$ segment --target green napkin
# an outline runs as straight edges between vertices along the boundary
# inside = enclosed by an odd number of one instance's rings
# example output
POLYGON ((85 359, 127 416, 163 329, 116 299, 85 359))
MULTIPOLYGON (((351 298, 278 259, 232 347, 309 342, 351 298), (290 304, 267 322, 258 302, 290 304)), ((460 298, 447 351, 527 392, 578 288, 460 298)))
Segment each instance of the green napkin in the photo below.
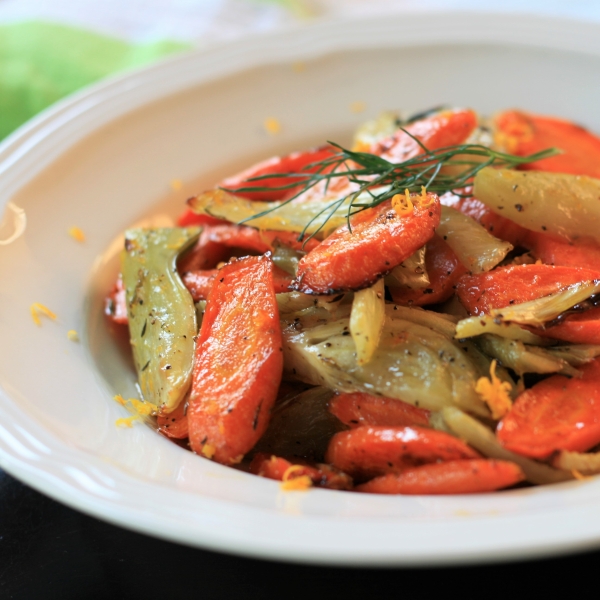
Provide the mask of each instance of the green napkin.
POLYGON ((190 48, 188 44, 170 41, 162 41, 145 44, 133 44, 100 34, 63 25, 41 22, 24 22, 0 26, 0 140, 37 113, 61 98, 108 75, 151 62, 160 57, 190 48))

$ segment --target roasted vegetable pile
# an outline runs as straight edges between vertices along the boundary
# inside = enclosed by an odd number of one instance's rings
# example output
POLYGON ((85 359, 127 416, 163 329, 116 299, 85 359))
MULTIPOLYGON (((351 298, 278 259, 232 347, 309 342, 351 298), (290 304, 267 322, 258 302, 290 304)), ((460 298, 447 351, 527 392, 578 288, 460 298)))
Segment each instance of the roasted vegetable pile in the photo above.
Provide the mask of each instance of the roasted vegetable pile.
POLYGON ((600 138, 567 121, 509 110, 486 121, 468 109, 438 109, 407 120, 388 113, 360 128, 350 151, 333 143, 260 163, 191 199, 176 228, 126 231, 121 274, 107 300, 106 313, 113 322, 128 326, 142 397, 140 405, 160 432, 208 459, 282 482, 283 489, 298 490, 313 486, 387 494, 450 494, 483 492, 521 485, 559 482, 600 472, 600 343, 600 138))

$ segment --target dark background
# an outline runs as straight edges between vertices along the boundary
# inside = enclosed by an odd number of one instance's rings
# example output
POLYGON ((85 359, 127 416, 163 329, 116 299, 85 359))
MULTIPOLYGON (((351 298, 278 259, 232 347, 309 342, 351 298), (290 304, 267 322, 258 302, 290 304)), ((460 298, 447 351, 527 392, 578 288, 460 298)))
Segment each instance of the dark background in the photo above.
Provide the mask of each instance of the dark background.
POLYGON ((263 598, 302 599, 328 598, 361 599, 379 598, 405 600, 415 598, 466 599, 563 597, 574 600, 600 597, 600 550, 561 558, 469 567, 406 569, 373 569, 314 567, 247 559, 184 547, 127 531, 76 512, 36 492, 0 470, 0 599, 49 600, 192 598, 201 600, 263 598))

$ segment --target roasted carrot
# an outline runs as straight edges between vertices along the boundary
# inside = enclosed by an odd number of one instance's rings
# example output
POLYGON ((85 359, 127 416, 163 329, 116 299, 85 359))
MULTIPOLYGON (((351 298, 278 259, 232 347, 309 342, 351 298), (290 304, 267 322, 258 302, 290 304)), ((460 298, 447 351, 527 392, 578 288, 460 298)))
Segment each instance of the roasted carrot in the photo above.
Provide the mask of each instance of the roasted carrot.
POLYGON ((292 286, 297 290, 305 293, 328 294, 351 290, 358 290, 373 284, 383 274, 410 256, 433 236, 435 227, 439 224, 441 207, 436 194, 417 195, 413 193, 410 197, 413 207, 404 212, 393 208, 393 198, 376 207, 362 211, 351 219, 351 232, 346 224, 340 227, 298 262, 297 280, 292 286))
POLYGON ((400 400, 368 394, 360 392, 337 394, 330 400, 329 409, 340 421, 352 428, 366 425, 398 427, 414 425, 429 426, 430 411, 416 407, 400 400))
MULTIPOLYGON (((515 247, 520 247, 528 235, 529 231, 510 220, 495 213, 479 200, 471 196, 462 197, 449 192, 441 196, 440 200, 443 205, 452 207, 469 216, 486 228, 491 234, 500 239, 509 242, 515 247)), ((470 186, 464 189, 464 194, 468 194, 472 193, 472 187, 470 186)))
POLYGON ((313 485, 332 489, 347 490, 352 488, 352 480, 350 476, 326 464, 309 464, 303 461, 293 463, 284 458, 262 453, 257 453, 249 465, 249 469, 251 473, 264 477, 280 481, 289 481, 304 476, 308 476, 313 485))
POLYGON ((530 250, 534 257, 546 264, 561 266, 587 268, 600 272, 600 246, 594 240, 578 240, 570 241, 550 234, 530 231, 523 241, 523 245, 530 250))
POLYGON ((181 227, 198 226, 211 226, 228 224, 228 222, 224 220, 204 214, 196 214, 190 209, 186 209, 179 217, 177 220, 177 226, 181 227))
POLYGON ((500 422, 497 429, 497 437, 507 449, 529 457, 543 459, 548 458, 556 450, 585 451, 600 443, 600 359, 595 359, 589 363, 581 367, 582 377, 570 379, 561 375, 555 375, 538 383, 518 396, 511 410, 500 422))
POLYGON ((541 336, 576 344, 600 344, 600 307, 595 307, 583 312, 569 315, 557 325, 541 330, 536 330, 541 336))
POLYGON ((124 288, 121 274, 119 274, 113 288, 106 298, 105 301, 105 314, 115 323, 125 325, 128 323, 128 316, 126 298, 125 288, 124 288))
POLYGON ((461 302, 470 313, 475 315, 488 313, 493 308, 503 308, 510 305, 521 303, 546 296, 579 282, 600 279, 600 271, 570 267, 562 267, 538 264, 521 265, 496 268, 492 271, 475 275, 464 275, 457 284, 457 293, 461 302))
POLYGON ((299 250, 309 251, 319 245, 319 240, 310 239, 304 244, 297 239, 297 233, 282 231, 260 231, 251 227, 230 224, 205 227, 193 248, 180 259, 178 267, 180 273, 198 270, 212 269, 219 263, 230 258, 233 249, 239 249, 258 254, 262 254, 280 245, 284 245, 299 250))
POLYGON ((600 177, 600 139, 582 127, 571 122, 553 117, 541 116, 514 110, 510 110, 498 114, 493 121, 496 129, 495 137, 498 145, 510 153, 520 156, 525 156, 552 147, 556 147, 562 149, 562 154, 541 160, 525 164, 522 168, 529 170, 536 170, 600 177))
POLYGON ((414 138, 418 139, 423 145, 432 150, 465 142, 477 125, 477 116, 475 112, 469 109, 454 109, 441 111, 430 116, 416 121, 399 130, 392 136, 377 142, 370 147, 363 150, 380 156, 391 162, 401 162, 421 153, 422 149, 420 145, 414 138))
POLYGON ((457 438, 443 432, 416 426, 408 427, 363 426, 333 435, 326 454, 326 462, 360 480, 364 480, 384 474, 398 472, 409 467, 437 461, 479 458, 479 454, 457 438))
POLYGON ((182 401, 175 410, 168 414, 164 415, 160 414, 157 418, 158 431, 167 437, 175 439, 184 439, 188 437, 187 405, 187 401, 182 401))
POLYGON ((296 183, 301 183, 302 179, 298 177, 277 177, 269 178, 264 176, 275 174, 306 174, 315 172, 319 168, 311 165, 329 158, 336 151, 332 146, 326 145, 314 149, 292 153, 282 157, 278 156, 267 159, 221 182, 220 187, 233 191, 238 195, 253 200, 279 200, 293 195, 297 190, 297 186, 283 190, 279 189, 239 192, 240 188, 278 188, 296 183), (266 177, 256 181, 248 181, 249 178, 266 177))
POLYGON ((398 474, 390 474, 379 477, 356 487, 356 491, 368 493, 422 495, 465 494, 478 493, 492 491, 511 486, 523 481, 525 477, 519 466, 511 462, 499 460, 476 459, 474 460, 457 460, 434 464, 429 464, 408 469, 398 474))
POLYGON ((191 447, 196 452, 224 464, 236 464, 253 447, 267 427, 270 411, 276 397, 283 369, 282 344, 277 305, 273 288, 272 263, 269 257, 246 257, 223 266, 211 290, 197 343, 188 412, 189 436, 191 447))
POLYGON ((456 255, 444 240, 435 234, 426 245, 425 264, 430 283, 425 289, 411 290, 407 288, 389 288, 392 298, 397 304, 419 306, 443 302, 453 295, 455 285, 459 278, 467 272, 465 267, 461 264, 456 255))
MULTIPOLYGON (((203 270, 189 271, 183 274, 182 281, 192 296, 194 302, 207 299, 214 284, 215 279, 220 273, 219 269, 212 269, 208 270, 203 270)), ((273 286, 275 293, 281 293, 289 291, 292 281, 292 277, 285 271, 273 264, 273 286)))

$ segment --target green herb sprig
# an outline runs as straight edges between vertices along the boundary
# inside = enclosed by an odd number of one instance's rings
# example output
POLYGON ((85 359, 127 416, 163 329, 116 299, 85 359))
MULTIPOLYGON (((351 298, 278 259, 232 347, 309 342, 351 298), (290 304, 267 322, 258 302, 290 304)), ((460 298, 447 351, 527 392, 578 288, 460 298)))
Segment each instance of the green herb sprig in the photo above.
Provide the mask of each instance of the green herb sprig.
POLYGON ((317 234, 341 205, 348 201, 347 222, 350 229, 350 217, 363 210, 374 207, 408 189, 412 193, 420 193, 423 187, 428 191, 441 195, 452 190, 457 196, 462 196, 461 190, 470 184, 474 176, 483 168, 491 166, 510 168, 551 157, 561 153, 559 149, 551 148, 526 156, 521 157, 497 151, 479 144, 461 144, 431 150, 406 130, 400 129, 419 144, 423 153, 401 162, 394 163, 374 154, 349 150, 333 142, 327 142, 336 150, 328 158, 306 165, 301 171, 294 173, 273 173, 249 178, 246 182, 271 181, 283 178, 296 180, 280 186, 243 187, 233 190, 221 188, 230 193, 299 189, 289 198, 276 206, 254 215, 242 222, 264 216, 291 202, 323 181, 325 195, 332 181, 341 178, 346 178, 357 186, 355 190, 331 201, 323 203, 323 209, 310 220, 299 235, 299 241, 303 241, 307 230, 315 220, 325 215, 325 220, 306 240, 317 234), (444 172, 443 167, 460 167, 450 173, 444 172), (368 201, 364 201, 366 194, 368 201))

